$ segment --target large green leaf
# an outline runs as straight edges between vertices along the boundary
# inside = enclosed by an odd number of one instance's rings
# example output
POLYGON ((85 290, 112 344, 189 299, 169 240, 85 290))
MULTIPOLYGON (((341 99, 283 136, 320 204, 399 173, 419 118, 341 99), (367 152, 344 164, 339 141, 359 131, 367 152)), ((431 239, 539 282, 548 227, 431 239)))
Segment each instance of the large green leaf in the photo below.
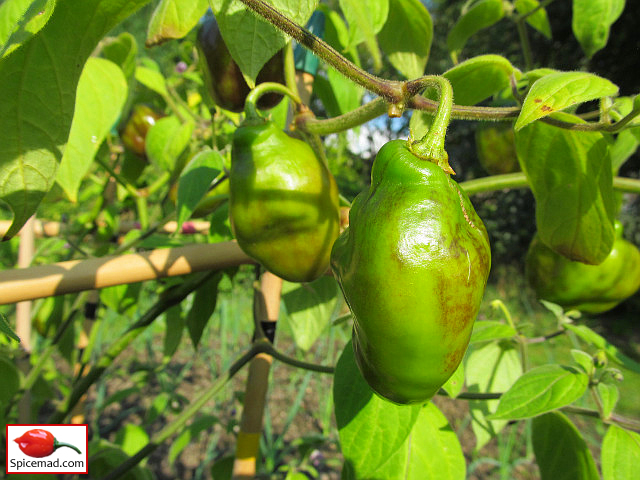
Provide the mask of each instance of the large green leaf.
POLYGON ((433 26, 430 14, 422 2, 418 0, 390 0, 387 20, 378 36, 380 46, 387 55, 391 64, 408 79, 413 79, 423 75, 428 60, 433 34, 433 26))
MULTIPOLYGON (((614 228, 613 223, 615 212, 611 161, 608 151, 608 141, 600 132, 579 132, 556 127, 540 122, 534 122, 516 133, 516 147, 519 161, 536 200, 536 218, 538 233, 542 241, 555 251, 573 260, 594 264, 601 263, 608 255, 614 242, 614 228)), ((553 118, 575 123, 582 122, 579 118, 563 113, 553 118)))
MULTIPOLYGON (((232 57, 236 62, 251 85, 255 80, 263 65, 289 42, 289 37, 249 10, 241 2, 233 0, 209 0, 210 5, 216 17, 222 35, 232 57)), ((300 25, 304 26, 317 6, 318 0, 269 0, 269 4, 300 25)))
POLYGON ((509 390, 502 395, 497 410, 489 419, 519 419, 532 417, 570 404, 582 396, 588 387, 589 380, 588 376, 574 368, 555 364, 548 364, 529 370, 517 380, 509 390))
POLYGON ((586 443, 577 429, 567 417, 559 412, 551 412, 544 415, 534 418, 532 422, 532 441, 537 464, 540 470, 541 480, 599 480, 598 470, 586 443))
POLYGON ((282 290, 282 299, 286 308, 286 314, 284 319, 291 329, 296 344, 301 350, 308 351, 330 323, 335 306, 341 294, 336 280, 329 276, 320 278, 307 284, 284 282, 282 290))
MULTIPOLYGON (((493 342, 478 348, 474 348, 465 361, 466 369, 466 383, 469 392, 482 393, 499 393, 507 391, 522 374, 522 367, 518 352, 514 347, 493 342)), ((478 401, 473 401, 468 402, 472 423, 472 429, 476 438, 476 452, 505 427, 508 420, 487 420, 487 416, 495 412, 499 402, 498 400, 478 401)))
POLYGON ((101 38, 118 23, 146 3, 149 0, 85 0, 81 2, 69 0, 59 0, 49 22, 25 44, 0 62, 0 91, 4 92, 0 106, 0 130, 2 134, 0 145, 0 199, 6 202, 13 211, 13 221, 4 239, 14 236, 30 216, 53 184, 58 163, 62 156, 72 122, 77 84, 85 62, 101 38))
POLYGON ((582 72, 557 72, 542 77, 534 82, 523 103, 522 108, 514 127, 516 131, 536 120, 573 105, 608 96, 617 95, 618 87, 608 80, 593 74, 582 72))
POLYGON ((404 445, 420 412, 420 406, 399 406, 385 400, 373 393, 361 375, 356 364, 351 343, 350 341, 346 346, 337 364, 334 379, 333 394, 336 420, 339 433, 341 448, 346 464, 345 468, 358 479, 370 478, 382 464, 404 445))
POLYGON ((460 17, 447 36, 447 46, 453 57, 457 59, 459 53, 465 45, 469 38, 479 31, 496 23, 504 17, 504 8, 502 0, 481 0, 476 3, 460 17))
POLYGON ((608 430, 603 440, 601 455, 603 480, 632 480, 638 478, 638 461, 640 461, 640 434, 627 430, 612 424, 608 430))
POLYGON ((417 419, 403 445, 368 478, 391 480, 423 480, 427 479, 448 480, 462 480, 466 478, 466 463, 458 437, 449 424, 446 418, 433 403, 429 402, 421 409, 417 419))
POLYGON ((604 47, 608 40, 611 25, 619 18, 625 6, 625 0, 573 0, 573 7, 572 28, 575 36, 579 42, 586 55, 590 57, 596 52, 604 47))
POLYGON ((56 0, 4 0, 0 5, 0 59, 8 55, 41 30, 50 18, 53 12, 56 0))
POLYGON ((75 109, 67 146, 65 150, 57 172, 56 180, 71 200, 76 203, 78 190, 82 179, 88 171, 97 151, 111 128, 118 118, 127 97, 127 82, 121 69, 111 61, 99 58, 89 58, 82 72, 77 88, 75 109))
POLYGON ((148 47, 160 44, 168 40, 183 38, 190 30, 194 28, 200 18, 206 13, 209 4, 208 0, 198 0, 186 2, 178 0, 161 0, 154 11, 149 22, 146 43, 148 47))

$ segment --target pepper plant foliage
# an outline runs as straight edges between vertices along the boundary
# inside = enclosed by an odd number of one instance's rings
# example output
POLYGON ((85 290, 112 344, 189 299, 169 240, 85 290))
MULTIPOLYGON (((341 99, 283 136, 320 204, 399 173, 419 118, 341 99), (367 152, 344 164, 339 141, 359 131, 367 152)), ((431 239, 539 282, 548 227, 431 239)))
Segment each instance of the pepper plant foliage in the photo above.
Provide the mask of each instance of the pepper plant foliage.
MULTIPOLYGON (((15 253, 16 235, 32 215, 66 222, 59 239, 41 245, 47 262, 232 240, 228 201, 232 137, 244 116, 218 108, 208 95, 194 44, 199 21, 211 8, 230 52, 251 87, 268 59, 285 47, 319 57, 310 104, 301 108, 296 85, 293 54, 287 57, 287 87, 294 94, 263 115, 307 142, 336 175, 345 207, 347 186, 365 169, 320 136, 339 133, 338 145, 372 118, 387 114, 408 119, 412 139, 443 139, 450 114, 453 130, 459 122, 501 121, 513 128, 520 173, 458 182, 469 195, 504 188, 530 188, 535 198, 538 239, 558 254, 591 265, 601 264, 612 250, 621 200, 615 188, 639 194, 640 184, 616 175, 640 144, 640 98, 600 75, 537 64, 531 42, 554 39, 550 23, 553 0, 473 0, 461 2, 449 32, 437 38, 432 14, 442 2, 411 0, 237 0, 159 1, 146 10, 146 47, 129 32, 114 29, 147 4, 149 0, 5 0, 0 6, 0 213, 9 225, 2 233, 9 259, 15 253), (127 152, 119 135, 137 103, 148 103, 161 114, 147 132, 144 155, 127 152), (496 51, 475 56, 469 47, 477 37, 507 26, 517 31, 523 52, 513 59, 496 51), (417 79, 428 72, 452 87, 453 102, 443 127, 434 113, 444 97, 442 84, 417 79), (430 54, 436 42, 448 49, 448 65, 440 72, 431 67, 430 54), (302 29, 315 12, 322 15, 321 42, 302 29), (176 218, 183 230, 172 236, 159 233, 163 225, 176 218), (154 61, 152 51, 167 48, 176 64, 154 61), (132 218, 138 224, 115 245, 112 241, 132 218), (191 235, 200 216, 208 222, 206 231, 191 235)), ((640 364, 558 305, 543 303, 557 319, 557 331, 533 338, 525 321, 516 321, 502 301, 491 303, 503 315, 475 320, 465 357, 438 393, 467 408, 477 451, 502 432, 510 421, 527 423, 540 479, 563 478, 621 480, 636 478, 640 453, 639 421, 616 414, 622 368, 630 375, 640 375, 640 364), (568 336, 575 342, 564 363, 529 365, 527 345, 568 336), (595 458, 574 422, 578 414, 603 432, 599 458, 595 458)), ((143 460, 162 443, 171 442, 170 459, 174 461, 188 442, 220 419, 197 413, 256 353, 270 353, 278 360, 325 375, 333 371, 332 396, 344 479, 463 479, 469 468, 458 435, 434 402, 397 406, 374 393, 360 373, 351 341, 344 340, 337 364, 317 366, 281 354, 258 333, 249 349, 202 395, 186 400, 168 425, 153 425, 172 403, 166 393, 157 396, 143 426, 129 425, 112 443, 95 431, 90 446, 89 472, 96 478, 129 474, 141 479, 152 475, 143 460), (173 435, 195 418, 185 433, 173 435)), ((215 310, 218 291, 239 274, 233 269, 140 286, 123 271, 122 285, 99 291, 100 315, 128 315, 135 319, 119 337, 106 336, 99 323, 80 325, 77 307, 88 299, 84 293, 48 297, 35 304, 32 365, 19 371, 13 306, 0 316, 2 334, 0 417, 17 424, 19 397, 30 390, 34 416, 19 423, 61 423, 130 343, 155 322, 165 322, 162 369, 180 349, 197 348, 215 310), (66 377, 48 361, 54 350, 69 364, 84 367, 87 375, 66 377), (38 417, 39 407, 55 398, 52 417, 38 417), (88 346, 77 348, 76 331, 87 328, 88 346)), ((336 280, 327 275, 307 284, 284 282, 280 323, 290 333, 301 357, 332 331, 348 331, 352 322, 336 280)), ((572 0, 571 29, 586 59, 595 56, 616 33, 615 22, 634 6, 624 0, 572 0)), ((296 478, 296 470, 314 472, 306 458, 258 466, 266 474, 296 478)), ((231 478, 225 467, 226 459, 212 464, 213 478, 231 478)), ((386 287, 402 311, 402 295, 390 281, 386 287)), ((416 372, 434 369, 434 365, 411 365, 416 372)), ((449 166, 443 149, 435 163, 449 166)), ((380 258, 361 258, 361 265, 377 263, 380 258)), ((286 245, 269 257, 288 254, 286 245)), ((90 281, 80 291, 95 288, 90 281)))

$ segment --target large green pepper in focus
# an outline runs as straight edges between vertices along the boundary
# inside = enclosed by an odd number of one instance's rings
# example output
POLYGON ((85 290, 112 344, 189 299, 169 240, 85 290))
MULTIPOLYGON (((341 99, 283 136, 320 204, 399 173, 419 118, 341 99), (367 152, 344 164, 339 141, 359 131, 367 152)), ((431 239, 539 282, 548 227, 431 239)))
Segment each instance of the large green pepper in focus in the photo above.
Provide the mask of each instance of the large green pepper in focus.
POLYGON ((330 262, 354 317, 353 338, 354 353, 361 372, 374 391, 393 402, 404 404, 423 402, 431 398, 456 370, 467 348, 473 326, 483 295, 490 268, 490 247, 486 230, 467 196, 439 165, 414 155, 407 141, 395 140, 384 145, 377 155, 373 165, 371 186, 355 199, 351 208, 349 226, 334 244, 330 262))
POLYGON ((590 265, 570 260, 547 247, 536 235, 533 240, 526 255, 526 275, 538 298, 555 303, 566 309, 574 309, 591 314, 598 314, 611 309, 635 293, 640 287, 640 252, 637 247, 622 237, 623 229, 620 222, 615 223, 616 237, 611 252, 600 265, 590 265))
POLYGON ((327 167, 315 154, 309 145, 302 141, 289 136, 273 123, 258 121, 258 124, 246 124, 238 128, 234 134, 232 148, 232 160, 229 179, 230 197, 230 213, 232 228, 239 245, 244 252, 264 265, 266 269, 288 281, 309 282, 328 271, 331 248, 338 235, 340 222, 338 192, 336 182, 327 167))

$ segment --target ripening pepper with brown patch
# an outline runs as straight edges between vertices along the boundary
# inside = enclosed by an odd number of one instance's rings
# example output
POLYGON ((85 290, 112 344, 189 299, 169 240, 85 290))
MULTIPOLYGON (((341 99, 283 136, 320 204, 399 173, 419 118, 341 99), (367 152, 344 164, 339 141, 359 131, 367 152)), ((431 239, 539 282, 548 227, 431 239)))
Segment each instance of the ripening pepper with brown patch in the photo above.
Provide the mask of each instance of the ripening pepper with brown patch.
POLYGON ((373 164, 371 186, 355 199, 351 209, 348 229, 335 242, 332 252, 331 265, 354 317, 353 336, 354 353, 360 370, 372 389, 383 397, 401 405, 428 401, 452 375, 464 356, 483 295, 490 268, 490 247, 487 232, 467 196, 442 168, 435 163, 415 156, 407 141, 393 140, 381 148, 373 164))

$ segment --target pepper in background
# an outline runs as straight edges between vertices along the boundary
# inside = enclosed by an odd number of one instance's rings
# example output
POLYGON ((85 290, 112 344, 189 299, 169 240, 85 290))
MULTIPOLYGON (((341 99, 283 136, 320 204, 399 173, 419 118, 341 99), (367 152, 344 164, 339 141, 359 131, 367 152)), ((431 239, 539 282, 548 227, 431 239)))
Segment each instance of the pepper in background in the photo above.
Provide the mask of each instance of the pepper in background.
POLYGON ((146 157, 145 150, 145 141, 148 131, 158 120, 164 116, 146 105, 139 104, 134 106, 124 128, 120 134, 121 139, 125 147, 140 157, 146 157))
POLYGON ((491 254, 487 232, 467 196, 439 165, 415 155, 408 141, 394 140, 384 145, 377 154, 373 165, 370 188, 358 195, 352 205, 348 227, 335 242, 331 258, 332 268, 354 317, 353 346, 358 367, 371 388, 381 396, 398 404, 422 403, 429 400, 453 374, 463 358, 482 299, 490 268, 491 254))
POLYGON ((511 173, 520 171, 520 166, 517 158, 513 126, 507 122, 502 122, 494 125, 480 125, 475 134, 476 150, 480 163, 487 173, 494 175, 511 173))
POLYGON ((81 453, 79 449, 72 445, 58 442, 51 433, 43 429, 33 429, 26 432, 21 436, 13 440, 18 444, 20 449, 25 455, 36 458, 41 458, 49 456, 57 449, 61 447, 68 447, 74 449, 77 453, 81 453))
POLYGON ((339 232, 340 221, 338 191, 336 183, 328 168, 315 154, 307 143, 289 136, 272 122, 261 121, 257 124, 245 124, 237 129, 233 137, 231 170, 229 177, 231 226, 239 245, 244 252, 264 265, 267 270, 286 280, 294 282, 309 282, 328 271, 331 248, 339 232))
POLYGON ((623 229, 621 222, 615 221, 616 237, 611 252, 600 265, 590 265, 570 260, 547 247, 536 235, 533 240, 526 255, 526 275, 538 298, 557 304, 568 310, 574 309, 591 314, 602 313, 613 308, 640 289, 640 252, 637 247, 622 237, 623 229))
MULTIPOLYGON (((249 93, 250 89, 242 74, 241 70, 233 59, 223 39, 216 21, 212 14, 207 14, 201 21, 197 34, 197 45, 201 67, 208 91, 215 103, 223 109, 238 113, 243 110, 246 97, 249 93)), ((284 56, 282 50, 277 53, 263 66, 256 79, 256 85, 265 82, 274 82, 284 84, 284 56)), ((282 100, 283 96, 276 93, 272 93, 262 96, 257 104, 260 109, 269 109, 275 107, 282 100)))

